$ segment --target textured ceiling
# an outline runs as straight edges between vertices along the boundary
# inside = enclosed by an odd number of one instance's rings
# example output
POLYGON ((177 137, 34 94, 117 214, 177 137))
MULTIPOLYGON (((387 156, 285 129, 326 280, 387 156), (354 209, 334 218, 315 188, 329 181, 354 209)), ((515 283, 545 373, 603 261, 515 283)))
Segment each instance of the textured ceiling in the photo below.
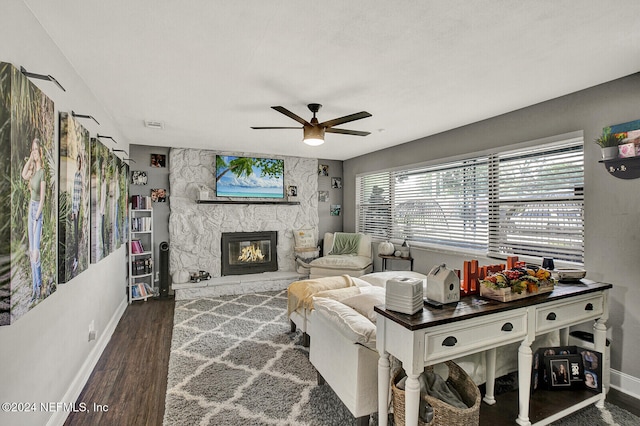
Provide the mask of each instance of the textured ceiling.
POLYGON ((184 1, 150 0, 23 0, 101 103, 130 144, 203 148, 236 152, 273 154, 343 160, 515 110, 640 71, 640 0, 443 1, 374 0, 282 1, 246 0, 231 2, 196 0, 184 1), (372 132, 366 137, 327 134, 324 145, 310 148, 302 143, 302 130, 251 130, 250 126, 298 126, 296 122, 269 107, 278 104, 309 120, 312 115, 305 106, 312 102, 324 104, 318 116, 320 122, 364 110, 374 116, 338 127, 372 132), (145 129, 144 120, 163 121, 165 130, 145 129))

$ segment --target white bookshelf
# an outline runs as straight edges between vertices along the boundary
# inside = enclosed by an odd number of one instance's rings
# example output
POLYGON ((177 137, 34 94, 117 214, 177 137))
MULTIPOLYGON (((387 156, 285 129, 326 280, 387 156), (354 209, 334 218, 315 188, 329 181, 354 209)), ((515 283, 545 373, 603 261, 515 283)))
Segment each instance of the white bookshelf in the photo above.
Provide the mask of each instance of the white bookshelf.
POLYGON ((129 244, 129 272, 128 289, 129 303, 138 300, 142 300, 146 301, 149 297, 153 297, 156 292, 154 284, 153 225, 153 209, 131 209, 129 244))

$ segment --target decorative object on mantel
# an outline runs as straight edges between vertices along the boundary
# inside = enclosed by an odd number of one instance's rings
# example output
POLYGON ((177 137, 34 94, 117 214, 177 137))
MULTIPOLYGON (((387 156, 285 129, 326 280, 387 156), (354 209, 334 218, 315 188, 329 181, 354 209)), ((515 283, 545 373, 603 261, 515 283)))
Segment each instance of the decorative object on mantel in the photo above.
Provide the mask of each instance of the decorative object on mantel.
MULTIPOLYGON (((637 120, 611 126, 603 129, 603 137, 608 130, 611 138, 616 139, 618 143, 610 149, 616 149, 615 156, 611 153, 611 158, 607 157, 603 154, 603 159, 599 162, 603 162, 607 171, 613 176, 622 179, 634 179, 640 177, 640 120, 637 120)), ((598 138, 595 142, 602 146, 598 138)))

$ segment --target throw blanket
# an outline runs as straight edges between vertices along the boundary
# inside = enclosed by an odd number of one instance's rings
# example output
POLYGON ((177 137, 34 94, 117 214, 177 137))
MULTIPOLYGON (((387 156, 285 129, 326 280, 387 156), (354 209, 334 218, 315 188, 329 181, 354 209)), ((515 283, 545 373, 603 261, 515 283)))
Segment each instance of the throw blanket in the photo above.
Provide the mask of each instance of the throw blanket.
POLYGON ((288 315, 302 307, 311 309, 312 303, 312 297, 322 291, 348 287, 355 286, 354 282, 349 275, 342 275, 297 281, 289 285, 287 292, 288 294, 288 315))
POLYGON ((355 233, 347 233, 336 232, 334 235, 333 245, 331 251, 327 254, 332 255, 340 255, 357 254, 358 252, 360 242, 361 234, 355 233))

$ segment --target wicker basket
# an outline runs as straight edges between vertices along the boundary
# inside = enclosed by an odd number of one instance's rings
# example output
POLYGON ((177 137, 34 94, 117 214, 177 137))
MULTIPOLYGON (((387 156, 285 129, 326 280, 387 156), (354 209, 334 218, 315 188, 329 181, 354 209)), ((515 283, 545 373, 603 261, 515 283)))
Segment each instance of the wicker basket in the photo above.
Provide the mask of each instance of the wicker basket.
MULTIPOLYGON (((427 425, 419 419, 418 426, 464 426, 479 425, 480 395, 479 389, 465 371, 452 361, 445 362, 449 369, 449 376, 447 380, 458 391, 464 402, 470 408, 464 409, 456 408, 434 397, 427 395, 421 397, 434 408, 434 420, 427 425)), ((405 426, 405 394, 404 390, 398 389, 395 384, 400 378, 401 369, 394 376, 391 381, 392 391, 392 399, 395 425, 400 426, 405 426)), ((431 366, 426 369, 432 368, 431 366)))

